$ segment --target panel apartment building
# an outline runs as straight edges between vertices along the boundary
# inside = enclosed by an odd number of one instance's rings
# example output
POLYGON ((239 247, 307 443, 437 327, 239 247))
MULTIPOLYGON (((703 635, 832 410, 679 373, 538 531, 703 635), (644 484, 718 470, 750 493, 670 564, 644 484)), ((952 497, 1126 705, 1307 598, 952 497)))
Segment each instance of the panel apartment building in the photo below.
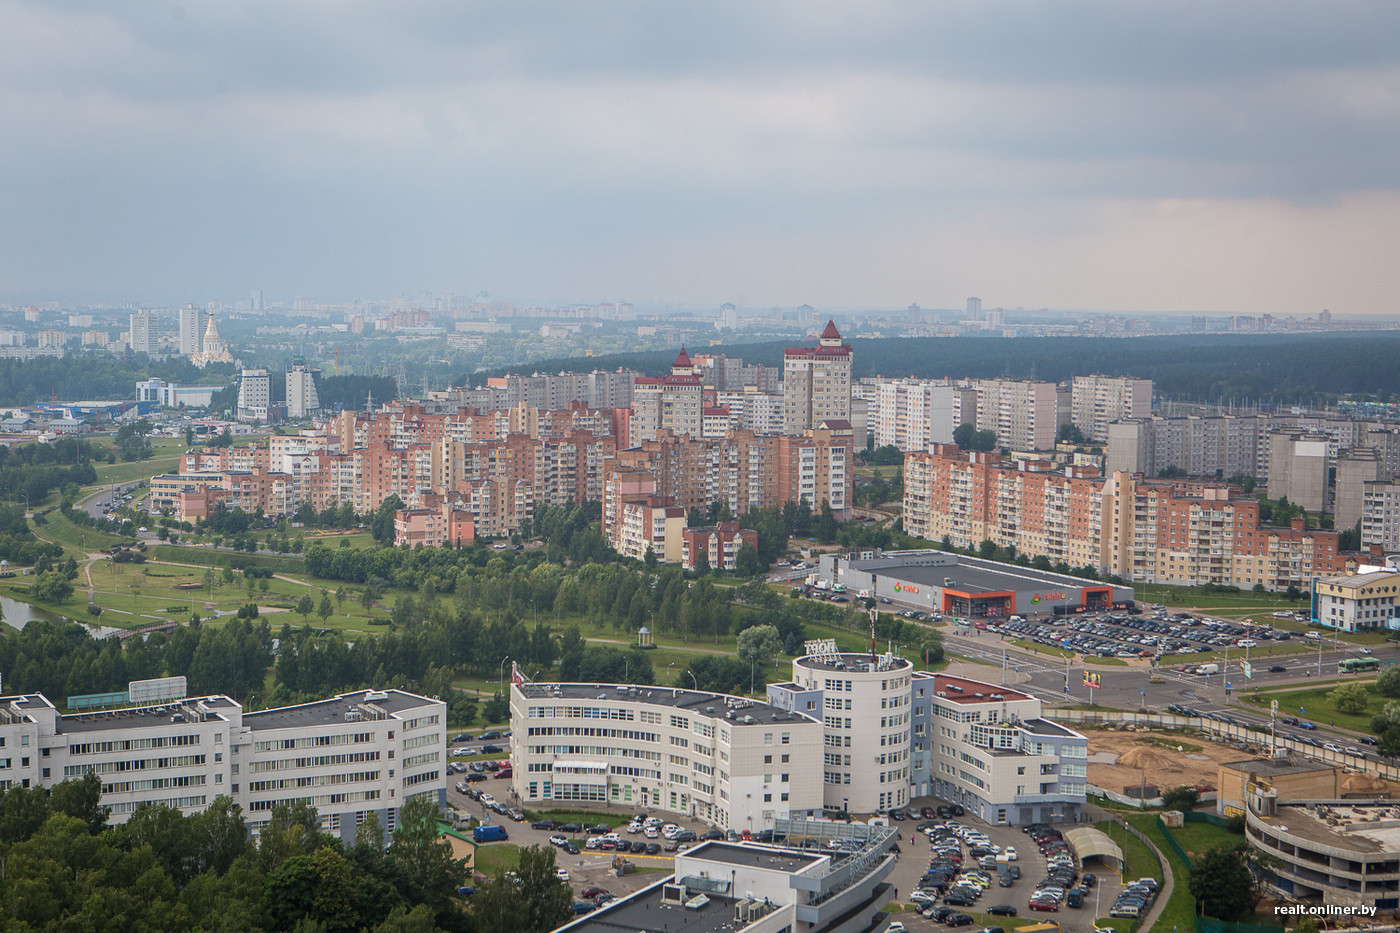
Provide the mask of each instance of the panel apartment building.
POLYGON ((443 702, 398 690, 353 692, 316 702, 250 713, 226 696, 181 699, 105 711, 60 715, 52 702, 40 694, 0 696, 0 786, 50 787, 93 771, 102 779, 102 804, 111 807, 111 822, 123 823, 142 802, 165 804, 189 815, 203 810, 217 795, 228 795, 243 809, 254 834, 266 823, 275 804, 303 801, 317 809, 323 830, 351 843, 359 822, 375 817, 390 832, 405 801, 425 794, 441 807, 445 802, 446 707, 443 702))
POLYGON ((1152 380, 1129 377, 1114 377, 1095 374, 1087 376, 1074 376, 1071 382, 1071 421, 1089 440, 1101 442, 1108 440, 1108 425, 1114 421, 1149 417, 1151 413, 1153 386, 1152 380))
POLYGON ((1309 586, 1315 576, 1339 573, 1345 567, 1336 531, 1305 530, 1300 521, 1285 529, 1260 525, 1258 502, 1221 482, 1196 479, 1150 479, 1120 471, 1104 478, 1089 468, 1069 467, 1052 473, 1045 462, 1023 461, 1007 466, 996 453, 970 453, 939 444, 932 453, 907 455, 905 462, 904 523, 908 533, 933 541, 947 540, 957 547, 976 548, 986 539, 1032 558, 1041 556, 1076 567, 1087 566, 1134 581, 1190 585, 1210 583, 1251 587, 1259 583, 1272 590, 1309 586))

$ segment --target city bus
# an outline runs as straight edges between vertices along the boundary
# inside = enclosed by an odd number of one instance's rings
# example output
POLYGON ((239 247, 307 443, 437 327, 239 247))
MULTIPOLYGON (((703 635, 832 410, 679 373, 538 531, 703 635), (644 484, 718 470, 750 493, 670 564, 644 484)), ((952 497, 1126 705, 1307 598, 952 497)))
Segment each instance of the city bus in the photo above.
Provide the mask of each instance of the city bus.
POLYGON ((1380 661, 1374 657, 1364 658, 1343 659, 1338 663, 1339 673, 1356 673, 1379 670, 1380 661))

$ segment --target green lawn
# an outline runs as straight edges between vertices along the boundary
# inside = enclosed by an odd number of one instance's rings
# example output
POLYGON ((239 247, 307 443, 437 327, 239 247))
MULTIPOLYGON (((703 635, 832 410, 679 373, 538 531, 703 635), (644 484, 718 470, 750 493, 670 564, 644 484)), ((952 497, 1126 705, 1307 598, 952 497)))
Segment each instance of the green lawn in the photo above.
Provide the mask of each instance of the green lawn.
POLYGON ((1123 877, 1130 879, 1152 877, 1160 881, 1164 878, 1157 858, 1143 842, 1125 831, 1123 827, 1114 821, 1095 823, 1095 827, 1109 834, 1115 843, 1123 849, 1125 862, 1123 877))
POLYGON ((1232 833, 1225 829, 1208 823, 1188 822, 1180 829, 1169 829, 1170 834, 1192 858, 1211 849, 1224 845, 1231 845, 1243 841, 1243 836, 1232 833))
POLYGON ((134 482, 177 470, 181 460, 182 449, 180 453, 157 456, 147 460, 95 465, 98 485, 134 482))
POLYGON ((32 526, 36 537, 60 544, 75 558, 84 552, 90 553, 111 548, 122 543, 131 543, 132 539, 109 534, 95 529, 77 526, 60 512, 56 510, 45 516, 45 524, 32 526))
POLYGON ((1279 700, 1279 715, 1298 715, 1320 725, 1333 724, 1362 733, 1369 733, 1371 718, 1379 713, 1389 698, 1384 697, 1369 689, 1374 686, 1374 677, 1357 680, 1366 685, 1369 691, 1367 709, 1361 714, 1344 713, 1337 711, 1327 695, 1333 687, 1325 686, 1312 689, 1244 695, 1243 699, 1247 702, 1267 709, 1271 700, 1279 700), (1304 713, 1297 713, 1300 707, 1304 709, 1304 713))
POLYGON ((485 844, 478 846, 475 852, 475 872, 493 878, 502 872, 518 870, 520 859, 520 846, 507 842, 485 844))
MULTIPOLYGON (((1165 833, 1156 813, 1145 813, 1131 816, 1126 819, 1153 841, 1166 859, 1174 881, 1173 891, 1154 928, 1160 930, 1173 929, 1194 930, 1194 901, 1189 889, 1189 871, 1185 865, 1171 850, 1166 841, 1165 833)), ((1161 880, 1163 876, 1159 872, 1154 876, 1161 880)))

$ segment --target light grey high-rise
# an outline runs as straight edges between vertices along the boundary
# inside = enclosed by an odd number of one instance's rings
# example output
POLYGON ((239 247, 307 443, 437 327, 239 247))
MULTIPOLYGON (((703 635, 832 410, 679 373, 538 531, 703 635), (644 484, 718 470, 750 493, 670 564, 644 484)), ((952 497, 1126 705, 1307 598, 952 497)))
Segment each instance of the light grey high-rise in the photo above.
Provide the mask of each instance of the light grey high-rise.
POLYGON ((131 314, 129 328, 130 346, 133 353, 142 353, 153 354, 157 351, 159 339, 158 318, 155 310, 141 309, 131 314))
POLYGON ((178 311, 179 354, 183 356, 192 356, 201 351, 203 339, 209 318, 209 312, 205 309, 190 304, 178 311))
POLYGON ((291 367, 286 376, 286 386, 287 416, 294 419, 312 417, 320 413, 319 388, 321 370, 310 368, 302 357, 293 358, 291 367))

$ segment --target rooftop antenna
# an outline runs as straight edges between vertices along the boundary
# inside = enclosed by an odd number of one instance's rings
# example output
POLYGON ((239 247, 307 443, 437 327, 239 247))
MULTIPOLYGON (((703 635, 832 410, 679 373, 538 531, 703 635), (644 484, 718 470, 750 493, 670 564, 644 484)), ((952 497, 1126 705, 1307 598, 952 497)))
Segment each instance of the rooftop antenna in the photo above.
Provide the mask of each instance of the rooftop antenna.
POLYGON ((869 611, 871 625, 870 630, 870 656, 872 665, 876 664, 876 625, 878 614, 878 610, 872 607, 869 611))

